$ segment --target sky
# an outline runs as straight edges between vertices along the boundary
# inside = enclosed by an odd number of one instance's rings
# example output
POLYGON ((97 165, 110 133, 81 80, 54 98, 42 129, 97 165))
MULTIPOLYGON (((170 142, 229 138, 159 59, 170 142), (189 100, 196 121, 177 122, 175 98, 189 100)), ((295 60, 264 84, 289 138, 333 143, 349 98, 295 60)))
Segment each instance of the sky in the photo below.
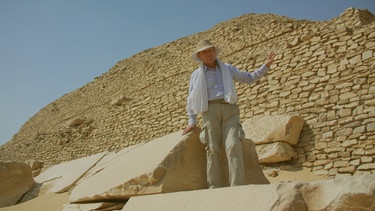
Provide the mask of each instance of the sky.
POLYGON ((348 8, 367 9, 375 15, 375 0, 212 0, 31 0, 0 0, 0 146, 10 140, 19 130, 24 123, 41 109, 50 103, 66 94, 79 88, 106 72, 119 61, 151 48, 209 29, 219 23, 248 13, 263 14, 269 13, 299 19, 322 21, 329 20, 338 16, 348 8))

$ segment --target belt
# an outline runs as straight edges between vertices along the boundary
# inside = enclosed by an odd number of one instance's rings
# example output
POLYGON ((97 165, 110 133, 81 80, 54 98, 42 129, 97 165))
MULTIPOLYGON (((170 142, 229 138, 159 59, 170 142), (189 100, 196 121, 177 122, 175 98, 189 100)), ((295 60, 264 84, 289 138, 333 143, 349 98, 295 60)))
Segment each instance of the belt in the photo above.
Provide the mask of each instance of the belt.
POLYGON ((212 100, 208 101, 208 104, 230 104, 223 99, 215 99, 217 100, 212 100))

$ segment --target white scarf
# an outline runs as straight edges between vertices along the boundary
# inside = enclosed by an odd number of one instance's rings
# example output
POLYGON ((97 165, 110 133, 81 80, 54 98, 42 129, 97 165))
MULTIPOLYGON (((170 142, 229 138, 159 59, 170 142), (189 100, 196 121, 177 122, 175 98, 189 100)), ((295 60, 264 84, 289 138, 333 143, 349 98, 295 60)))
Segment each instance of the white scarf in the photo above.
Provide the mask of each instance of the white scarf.
MULTIPOLYGON (((193 88, 189 94, 187 104, 188 110, 196 114, 202 113, 208 110, 208 102, 207 83, 203 64, 198 68, 198 72, 192 80, 193 80, 193 85, 192 83, 193 88)), ((224 88, 224 100, 231 104, 235 104, 238 100, 238 99, 234 85, 233 78, 231 74, 229 69, 222 62, 218 60, 219 67, 221 68, 223 82, 224 88)))

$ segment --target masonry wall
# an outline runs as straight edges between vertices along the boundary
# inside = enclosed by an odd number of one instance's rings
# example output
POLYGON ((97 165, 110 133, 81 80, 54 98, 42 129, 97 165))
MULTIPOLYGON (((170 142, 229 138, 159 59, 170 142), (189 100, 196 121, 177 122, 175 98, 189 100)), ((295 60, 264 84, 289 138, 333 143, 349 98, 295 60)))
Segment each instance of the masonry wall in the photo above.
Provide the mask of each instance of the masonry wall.
POLYGON ((247 14, 219 24, 208 30, 142 52, 119 62, 105 73, 79 89, 65 95, 43 108, 23 125, 18 133, 7 143, 0 148, 0 160, 41 160, 51 165, 104 151, 115 151, 134 144, 148 141, 175 131, 185 129, 187 122, 186 103, 190 74, 199 65, 191 60, 190 56, 196 43, 202 39, 209 39, 223 50, 220 59, 244 70, 252 71, 261 65, 270 51, 274 51, 278 54, 277 60, 265 77, 252 86, 237 84, 242 121, 253 116, 285 115, 296 114, 303 118, 306 122, 296 149, 297 154, 295 160, 282 164, 308 167, 318 174, 333 176, 339 174, 373 174, 375 170, 375 64, 375 16, 366 10, 360 10, 349 8, 338 17, 324 22, 292 19, 280 16, 247 14))

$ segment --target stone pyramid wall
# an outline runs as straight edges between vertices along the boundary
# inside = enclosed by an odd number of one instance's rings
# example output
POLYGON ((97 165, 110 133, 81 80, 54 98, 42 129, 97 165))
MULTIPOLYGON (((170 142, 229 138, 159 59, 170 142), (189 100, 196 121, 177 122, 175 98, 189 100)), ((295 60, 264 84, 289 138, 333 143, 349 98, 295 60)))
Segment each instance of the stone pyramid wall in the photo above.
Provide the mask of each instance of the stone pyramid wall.
POLYGON ((189 58, 196 43, 202 39, 209 39, 222 49, 220 59, 250 72, 260 66, 265 59, 268 52, 272 50, 278 54, 278 59, 268 74, 257 83, 251 86, 237 84, 242 121, 255 116, 288 115, 298 115, 306 121, 299 143, 295 146, 297 153, 295 160, 286 164, 307 166, 319 174, 327 175, 375 173, 375 99, 375 16, 368 11, 349 8, 338 17, 328 21, 320 22, 305 20, 298 20, 270 14, 247 14, 218 24, 208 30, 150 49, 118 62, 108 71, 91 82, 76 90, 65 95, 44 107, 24 124, 13 138, 0 148, 0 160, 12 160, 23 161, 31 159, 43 161, 47 164, 54 164, 90 155, 107 150, 116 151, 130 145, 151 140, 184 128, 187 124, 186 109, 186 100, 190 75, 198 65, 189 58))

